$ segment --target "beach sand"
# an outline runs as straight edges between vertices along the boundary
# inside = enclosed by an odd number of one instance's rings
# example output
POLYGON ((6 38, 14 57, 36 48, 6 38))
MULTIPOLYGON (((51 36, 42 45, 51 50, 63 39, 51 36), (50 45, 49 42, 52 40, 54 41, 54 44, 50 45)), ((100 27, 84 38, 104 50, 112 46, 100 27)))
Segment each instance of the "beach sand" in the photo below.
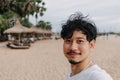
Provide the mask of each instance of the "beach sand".
MULTIPOLYGON (((30 48, 31 49, 11 49, 6 47, 7 42, 0 43, 0 80, 65 80, 67 72, 70 68, 70 65, 64 56, 62 47, 63 41, 64 40, 60 39, 58 40, 44 40, 38 41, 32 44, 30 48)), ((120 53, 119 55, 120 49, 120 37, 117 37, 117 39, 114 35, 110 35, 112 36, 109 36, 108 40, 103 37, 98 37, 96 43, 95 49, 91 55, 93 59, 93 61, 103 68, 104 69, 112 76, 114 80, 120 80, 120 58, 120 53)))

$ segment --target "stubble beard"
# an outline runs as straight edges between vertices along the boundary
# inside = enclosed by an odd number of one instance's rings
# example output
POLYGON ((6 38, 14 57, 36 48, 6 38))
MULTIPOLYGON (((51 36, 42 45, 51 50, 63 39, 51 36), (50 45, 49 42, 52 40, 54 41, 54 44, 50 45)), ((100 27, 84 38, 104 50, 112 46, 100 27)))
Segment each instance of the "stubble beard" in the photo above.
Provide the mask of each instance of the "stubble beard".
POLYGON ((73 65, 75 65, 81 63, 81 61, 79 61, 69 60, 69 63, 73 65))
MULTIPOLYGON (((75 65, 81 63, 81 61, 69 60, 69 63, 75 65)), ((81 55, 81 53, 80 52, 76 52, 71 50, 68 52, 67 51, 67 55, 74 53, 77 54, 81 55)))

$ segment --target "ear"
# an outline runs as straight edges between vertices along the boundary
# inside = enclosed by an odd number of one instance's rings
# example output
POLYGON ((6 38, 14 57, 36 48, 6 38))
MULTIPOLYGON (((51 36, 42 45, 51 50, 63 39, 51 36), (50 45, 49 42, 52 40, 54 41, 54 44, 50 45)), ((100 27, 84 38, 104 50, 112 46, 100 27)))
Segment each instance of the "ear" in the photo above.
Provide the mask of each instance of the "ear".
POLYGON ((90 41, 90 48, 91 50, 94 49, 96 41, 95 40, 91 40, 93 41, 90 41))

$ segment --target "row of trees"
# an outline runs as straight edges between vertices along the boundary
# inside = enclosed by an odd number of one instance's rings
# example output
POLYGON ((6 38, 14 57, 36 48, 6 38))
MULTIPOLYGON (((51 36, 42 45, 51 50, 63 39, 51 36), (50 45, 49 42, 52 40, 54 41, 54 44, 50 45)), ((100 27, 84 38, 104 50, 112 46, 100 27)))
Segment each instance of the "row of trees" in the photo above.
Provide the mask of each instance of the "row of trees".
POLYGON ((43 16, 45 12, 47 9, 45 7, 45 2, 41 0, 0 0, 0 4, 1 2, 0 7, 0 38, 1 40, 4 34, 3 33, 4 30, 13 26, 15 22, 16 19, 19 19, 23 26, 30 27, 32 27, 32 25, 29 21, 29 15, 31 15, 35 17, 36 19, 36 23, 37 23, 36 27, 42 27, 40 28, 50 30, 52 29, 51 25, 52 26, 50 22, 42 21, 42 20, 37 22, 38 16, 43 16))

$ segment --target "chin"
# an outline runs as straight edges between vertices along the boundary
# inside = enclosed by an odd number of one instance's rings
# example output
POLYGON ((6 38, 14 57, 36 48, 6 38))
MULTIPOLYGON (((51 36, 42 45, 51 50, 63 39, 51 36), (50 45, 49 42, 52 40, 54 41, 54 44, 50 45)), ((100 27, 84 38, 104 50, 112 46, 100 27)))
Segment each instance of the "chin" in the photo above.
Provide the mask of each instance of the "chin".
POLYGON ((69 60, 69 63, 74 65, 77 64, 81 63, 81 61, 69 60))

